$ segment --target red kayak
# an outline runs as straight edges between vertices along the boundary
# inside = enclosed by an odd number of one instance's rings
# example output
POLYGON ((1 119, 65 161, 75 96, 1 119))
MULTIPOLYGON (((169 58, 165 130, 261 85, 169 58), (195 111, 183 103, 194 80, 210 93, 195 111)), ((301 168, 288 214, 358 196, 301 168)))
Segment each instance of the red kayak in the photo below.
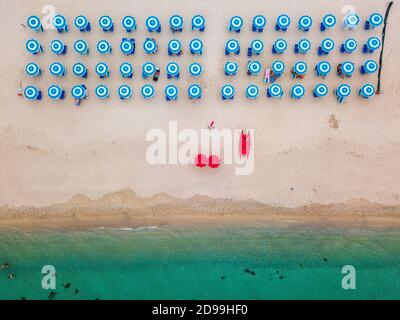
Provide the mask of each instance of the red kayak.
POLYGON ((240 157, 244 156, 247 157, 249 156, 251 143, 250 133, 243 129, 241 133, 239 147, 240 157))

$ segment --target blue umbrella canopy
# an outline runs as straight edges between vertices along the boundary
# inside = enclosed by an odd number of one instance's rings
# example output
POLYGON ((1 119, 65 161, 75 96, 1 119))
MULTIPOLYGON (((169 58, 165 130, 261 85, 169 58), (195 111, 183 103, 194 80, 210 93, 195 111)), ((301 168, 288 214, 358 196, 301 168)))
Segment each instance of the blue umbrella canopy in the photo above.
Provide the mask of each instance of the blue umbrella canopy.
POLYGON ((238 41, 234 39, 231 39, 227 41, 226 46, 226 50, 230 53, 235 53, 239 50, 240 46, 238 41))
POLYGON ((375 93, 375 89, 373 85, 369 84, 364 84, 361 88, 359 92, 360 95, 366 98, 368 98, 374 95, 375 93))
POLYGON ((200 76, 202 72, 202 66, 198 63, 193 63, 188 67, 189 71, 192 76, 200 76))
POLYGON ((312 25, 312 18, 306 14, 299 19, 298 25, 301 30, 305 30, 309 29, 312 25))
POLYGON ((144 98, 147 99, 154 97, 155 93, 154 87, 150 85, 144 85, 141 90, 141 93, 144 98))
POLYGON ((73 66, 73 74, 79 77, 83 77, 87 72, 87 70, 86 66, 82 63, 75 63, 73 66))
POLYGON ((146 20, 146 26, 149 31, 157 31, 160 26, 160 22, 158 18, 154 16, 149 16, 146 20))
POLYGON ((63 91, 61 87, 57 85, 51 85, 48 89, 48 95, 51 99, 56 100, 60 99, 62 95, 63 91))
POLYGON ((336 90, 336 92, 337 96, 345 98, 343 97, 345 97, 349 96, 351 92, 351 89, 349 85, 347 84, 341 84, 336 90))
POLYGON ((229 99, 230 99, 234 96, 235 92, 235 88, 231 85, 227 84, 221 88, 221 94, 224 98, 229 99))
POLYGON ((118 93, 121 99, 126 99, 130 98, 132 94, 132 90, 130 86, 126 85, 121 85, 118 89, 118 93))
POLYGON ((296 74, 303 75, 307 72, 307 64, 303 61, 297 61, 293 67, 293 70, 296 74))
POLYGON ((60 77, 64 75, 65 71, 65 67, 60 63, 59 62, 55 62, 51 64, 49 68, 50 72, 52 75, 60 77))
POLYGON ((29 39, 26 43, 26 47, 27 51, 33 54, 34 54, 38 53, 41 49, 40 43, 35 39, 29 39))
POLYGON ((282 61, 278 60, 277 60, 273 62, 271 67, 273 72, 276 74, 281 74, 283 73, 285 69, 285 65, 282 61))
POLYGON ((329 62, 327 61, 320 61, 322 62, 318 62, 316 66, 317 68, 318 73, 324 76, 326 76, 331 70, 331 66, 329 62))
POLYGON ((324 84, 317 84, 314 89, 314 91, 315 95, 319 97, 323 97, 327 95, 329 91, 327 86, 324 84))
POLYGON ((183 18, 181 16, 177 15, 172 15, 169 20, 169 22, 171 29, 175 30, 179 30, 183 28, 183 18))
POLYGON ((87 96, 87 92, 86 88, 82 85, 76 85, 72 87, 71 91, 71 95, 76 99, 83 99, 87 96))
POLYGON ((88 45, 86 41, 84 40, 77 40, 74 44, 74 50, 78 53, 84 55, 82 54, 87 54, 88 50, 88 45))
POLYGON ((178 64, 174 62, 172 62, 168 64, 166 68, 168 74, 172 76, 176 76, 179 73, 180 69, 178 64))
POLYGON ((133 68, 131 64, 127 62, 121 64, 119 69, 122 77, 130 77, 133 73, 133 68))
POLYGON ((74 23, 77 29, 82 30, 84 30, 88 25, 88 20, 85 16, 81 15, 80 15, 75 18, 74 23))
POLYGON ((335 16, 331 14, 326 14, 328 15, 325 15, 322 22, 325 27, 327 28, 331 28, 335 26, 336 24, 336 18, 335 16))
POLYGON ((269 88, 269 94, 273 97, 281 97, 283 95, 283 91, 280 85, 278 84, 271 84, 269 88))
POLYGON ((136 29, 136 21, 134 17, 130 16, 125 16, 122 21, 122 23, 123 27, 127 30, 132 30, 136 29))
POLYGON ((344 74, 348 76, 351 76, 355 69, 354 63, 353 63, 349 61, 344 61, 346 62, 343 62, 341 69, 344 74))
POLYGON ((148 62, 144 64, 143 63, 142 69, 144 74, 148 76, 152 76, 155 73, 156 69, 155 65, 153 63, 149 62, 148 62))
POLYGON ((248 71, 253 75, 258 75, 261 71, 262 67, 260 62, 258 61, 252 61, 248 63, 248 71))
POLYGON ((369 22, 373 27, 377 27, 381 25, 383 22, 383 16, 378 13, 373 13, 369 18, 369 22))
POLYGON ((99 77, 103 77, 107 75, 109 71, 109 68, 107 64, 102 62, 101 62, 96 65, 95 70, 99 77))
POLYGON ((199 39, 194 39, 190 41, 190 50, 192 53, 199 54, 202 52, 203 48, 203 44, 201 40, 199 39))
POLYGON ((56 54, 61 54, 63 51, 65 47, 65 46, 62 41, 58 40, 52 40, 50 44, 51 51, 56 54))
POLYGON ((263 51, 264 47, 264 44, 262 40, 260 40, 256 39, 258 40, 253 40, 251 43, 251 47, 254 53, 259 54, 263 51))
POLYGON ((254 99, 256 99, 259 95, 259 87, 255 85, 249 85, 246 89, 246 94, 247 98, 254 99))
POLYGON ((40 68, 38 64, 34 62, 32 62, 27 64, 25 69, 27 74, 28 75, 34 77, 39 76, 40 74, 40 68))
POLYGON ((229 24, 231 29, 236 30, 240 30, 243 25, 243 19, 239 16, 233 16, 230 20, 229 24))
POLYGON ((176 39, 173 39, 169 41, 168 45, 168 49, 169 49, 171 53, 176 54, 180 52, 182 48, 181 42, 180 41, 176 39))
POLYGON ((123 54, 128 55, 132 54, 134 50, 134 45, 132 41, 127 39, 124 39, 121 41, 120 48, 123 54))
POLYGON ((258 29, 261 29, 265 27, 266 23, 266 18, 262 15, 256 15, 253 19, 253 26, 258 29))
POLYGON ((299 51, 302 53, 307 53, 311 48, 311 42, 309 40, 305 39, 301 39, 298 44, 299 51))
POLYGON ((225 64, 224 69, 226 73, 226 74, 231 75, 236 75, 236 74, 238 70, 238 64, 239 63, 230 61, 225 64))
POLYGON ((37 16, 30 16, 31 17, 28 17, 27 22, 28 28, 29 26, 32 30, 36 31, 42 28, 42 26, 40 18, 37 16))
POLYGON ((373 51, 377 50, 381 46, 381 42, 379 38, 377 37, 370 37, 367 42, 367 45, 368 49, 373 51))
POLYGON ((109 90, 107 86, 105 85, 99 85, 95 88, 95 92, 96 96, 102 99, 105 99, 109 97, 109 90))
POLYGON ((197 15, 192 18, 192 27, 198 29, 200 29, 204 27, 205 25, 205 18, 201 15, 197 15))
POLYGON ((164 92, 165 92, 166 97, 167 97, 172 100, 176 100, 178 96, 178 88, 174 85, 167 85, 164 92))
POLYGON ((98 42, 97 47, 97 51, 101 54, 106 54, 111 52, 111 46, 109 42, 105 40, 102 40, 98 42))
POLYGON ((363 65, 366 72, 366 73, 370 74, 376 72, 378 68, 378 64, 373 60, 367 60, 363 65))
POLYGON ((278 16, 277 20, 277 24, 280 28, 285 29, 289 27, 291 21, 289 16, 285 14, 278 16))
POLYGON ((296 99, 299 99, 304 96, 305 92, 305 88, 301 85, 297 84, 298 85, 294 85, 291 90, 291 96, 296 99))
POLYGON ((108 30, 112 29, 113 25, 113 22, 110 16, 105 15, 105 16, 100 17, 99 22, 100 27, 104 30, 108 30))
POLYGON ((329 38, 324 38, 321 44, 321 46, 322 50, 329 53, 330 52, 334 49, 335 44, 333 40, 329 38))
POLYGON ((157 44, 155 40, 153 39, 147 38, 144 43, 143 46, 144 49, 147 54, 152 54, 156 52, 157 50, 157 44))
POLYGON ((32 85, 28 86, 27 86, 24 91, 24 96, 29 100, 34 100, 38 98, 40 90, 39 92, 39 90, 36 86, 32 85))
POLYGON ((287 47, 287 42, 283 39, 277 39, 274 43, 273 45, 276 51, 280 53, 284 53, 286 51, 287 47))
POLYGON ((343 45, 346 52, 351 53, 355 51, 357 47, 357 41, 354 39, 347 39, 344 43, 343 45))
POLYGON ((193 84, 188 87, 188 94, 191 99, 196 99, 200 98, 202 93, 202 89, 201 89, 200 85, 196 84, 193 84))
POLYGON ((57 29, 62 29, 66 27, 67 26, 67 22, 65 17, 61 15, 55 15, 53 19, 53 26, 57 29))

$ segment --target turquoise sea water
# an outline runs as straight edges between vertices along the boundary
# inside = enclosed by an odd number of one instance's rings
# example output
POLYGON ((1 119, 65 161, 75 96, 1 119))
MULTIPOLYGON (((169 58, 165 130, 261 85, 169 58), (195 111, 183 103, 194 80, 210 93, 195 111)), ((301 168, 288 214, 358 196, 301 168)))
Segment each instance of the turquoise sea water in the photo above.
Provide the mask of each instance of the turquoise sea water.
POLYGON ((256 225, 243 227, 171 228, 106 229, 81 232, 42 232, 38 233, 0 232, 0 263, 9 262, 10 268, 0 271, 0 299, 48 299, 49 292, 41 288, 41 270, 44 265, 53 265, 56 269, 56 299, 304 299, 400 299, 400 230, 376 230, 298 226, 285 227, 256 225), (343 290, 341 286, 342 275, 341 270, 344 265, 353 265, 356 269, 356 290, 343 290), (9 272, 15 273, 15 279, 6 279, 9 272), (68 289, 62 286, 66 283, 72 284, 68 289))

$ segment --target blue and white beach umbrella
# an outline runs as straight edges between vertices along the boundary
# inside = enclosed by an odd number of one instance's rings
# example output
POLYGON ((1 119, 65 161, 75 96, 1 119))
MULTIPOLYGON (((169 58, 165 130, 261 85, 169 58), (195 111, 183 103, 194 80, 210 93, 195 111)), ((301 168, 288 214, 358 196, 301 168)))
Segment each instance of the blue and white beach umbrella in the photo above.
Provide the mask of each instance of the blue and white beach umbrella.
POLYGON ((99 21, 99 25, 103 30, 105 32, 113 31, 114 26, 113 23, 113 22, 110 16, 105 15, 105 16, 100 17, 99 21))
POLYGON ((133 74, 133 67, 130 63, 126 62, 121 64, 119 69, 120 73, 123 78, 131 78, 133 74))
POLYGON ((262 40, 254 40, 251 42, 251 46, 253 53, 257 54, 261 54, 264 48, 264 44, 262 40))
POLYGON ((328 28, 333 28, 336 24, 336 18, 335 16, 331 14, 326 14, 328 15, 325 15, 322 21, 321 26, 321 31, 323 31, 328 28))
POLYGON ((355 64, 349 61, 346 61, 342 63, 341 69, 344 75, 345 74, 347 76, 351 76, 353 73, 355 69, 355 64))
POLYGON ((289 26, 291 21, 289 16, 285 14, 278 16, 276 24, 276 29, 277 31, 281 30, 286 31, 289 26))
POLYGON ((201 55, 203 51, 203 44, 201 40, 199 39, 194 39, 190 41, 190 52, 193 54, 197 54, 201 55))
POLYGON ((97 97, 99 97, 101 99, 105 99, 109 97, 109 90, 107 86, 105 85, 98 85, 95 89, 95 93, 97 97))
POLYGON ((277 60, 273 62, 271 67, 273 72, 277 75, 282 75, 285 69, 285 65, 282 61, 278 60, 277 60))
POLYGON ((146 26, 149 32, 158 32, 161 30, 161 26, 160 22, 158 18, 154 16, 151 16, 146 19, 146 26))
POLYGON ((238 64, 239 63, 230 61, 226 63, 224 67, 225 73, 227 75, 236 75, 238 70, 238 64))
POLYGON ((179 74, 180 69, 178 64, 174 62, 171 62, 170 64, 169 62, 166 68, 167 73, 169 77, 177 77, 179 74))
POLYGON ((249 85, 246 89, 246 97, 250 99, 256 99, 259 95, 259 87, 255 85, 249 85))
POLYGON ((312 25, 312 18, 306 14, 299 19, 298 26, 300 30, 308 32, 312 25))
POLYGON ((357 14, 353 13, 351 14, 349 14, 344 18, 342 26, 345 29, 355 29, 356 27, 360 22, 360 18, 357 14))
POLYGON ((378 13, 374 13, 369 17, 368 21, 371 27, 379 27, 383 22, 383 16, 378 13))
POLYGON ((142 93, 143 98, 148 99, 153 98, 155 94, 155 90, 153 86, 149 85, 144 85, 141 90, 141 95, 142 93))
POLYGON ((53 26, 57 29, 57 31, 61 33, 62 32, 66 32, 68 31, 68 27, 66 18, 64 16, 60 15, 55 15, 52 22, 53 22, 53 26))
POLYGON ((169 24, 172 31, 182 31, 183 27, 183 19, 181 16, 177 15, 172 15, 169 20, 169 24))
POLYGON ((133 41, 129 39, 123 38, 120 45, 120 49, 123 54, 128 55, 134 54, 134 49, 135 49, 133 41))
POLYGON ((301 61, 298 62, 297 61, 293 67, 293 72, 299 75, 304 75, 307 71, 307 64, 305 62, 301 61))
POLYGON ((58 40, 52 40, 50 44, 51 51, 56 54, 59 55, 65 54, 66 47, 62 41, 58 40))
POLYGON ((156 39, 147 38, 144 43, 143 46, 144 49, 147 54, 154 54, 157 50, 157 44, 155 40, 156 39))
POLYGON ((144 64, 143 64, 142 68, 143 78, 147 78, 148 77, 153 76, 156 71, 156 67, 153 63, 149 62, 148 62, 144 64))
POLYGON ((316 68, 316 72, 317 76, 321 76, 324 77, 328 75, 331 70, 331 64, 327 61, 321 61, 317 63, 316 68))
POLYGON ((173 39, 169 41, 168 46, 168 50, 170 54, 180 54, 182 49, 182 46, 180 41, 176 39, 173 39))
POLYGON ((298 51, 303 54, 306 54, 311 48, 311 42, 309 40, 305 39, 301 39, 298 44, 298 51))
POLYGON ((27 64, 25 69, 28 76, 35 77, 40 76, 41 74, 41 70, 38 64, 34 62, 32 62, 27 64))
POLYGON ((74 23, 77 29, 81 31, 82 32, 86 31, 90 31, 90 25, 88 20, 85 16, 81 15, 80 15, 75 18, 74 23))
POLYGON ((165 92, 166 100, 168 101, 173 100, 177 100, 178 96, 178 88, 174 85, 167 85, 164 91, 165 92))
POLYGON ((202 66, 198 63, 193 63, 188 67, 190 68, 188 68, 191 75, 195 77, 200 76, 202 72, 202 66))
POLYGON ((355 51, 357 47, 357 41, 354 39, 347 39, 343 44, 342 49, 343 47, 342 51, 349 53, 351 53, 355 51))
POLYGON ((262 67, 260 62, 258 61, 252 61, 248 63, 248 70, 249 74, 254 75, 258 75, 261 71, 262 67))
POLYGON ((305 93, 305 89, 302 85, 296 84, 298 85, 294 85, 291 90, 291 97, 294 99, 299 99, 303 97, 305 93))
POLYGON ((240 46, 238 41, 234 39, 231 39, 227 41, 226 46, 226 54, 236 54, 240 53, 240 46))
POLYGON ((40 98, 40 91, 36 86, 32 85, 31 86, 27 86, 24 91, 24 96, 29 100, 36 100, 40 98))
POLYGON ((132 32, 130 31, 136 30, 136 21, 134 17, 130 16, 125 16, 122 21, 122 25, 126 30, 128 32, 132 32))
POLYGON ((350 95, 351 91, 351 89, 349 85, 347 84, 341 84, 335 91, 336 96, 340 99, 343 99, 350 95))
POLYGON ((56 85, 51 85, 48 89, 48 96, 53 100, 63 99, 64 97, 64 91, 60 86, 56 85))
POLYGON ((235 92, 235 88, 231 85, 227 84, 221 88, 221 91, 222 99, 227 100, 233 99, 234 97, 235 92))
POLYGON ((279 53, 281 54, 285 52, 287 48, 287 42, 283 39, 278 39, 274 42, 273 47, 273 53, 279 53))
POLYGON ((87 96, 87 90, 85 86, 83 85, 74 85, 71 90, 71 94, 74 98, 75 99, 81 100, 86 98, 87 96))
POLYGON ((375 94, 375 89, 373 85, 369 84, 365 84, 360 88, 359 93, 359 95, 362 97, 367 99, 375 94))
POLYGON ((366 45, 365 45, 369 52, 371 52, 371 53, 380 48, 381 44, 381 42, 379 38, 377 37, 370 37, 367 41, 366 45))
POLYGON ((73 74, 78 77, 85 78, 86 78, 88 72, 86 66, 82 63, 75 63, 73 66, 73 74))
POLYGON ((102 62, 101 62, 96 65, 95 70, 97 74, 100 78, 103 78, 109 75, 109 68, 107 64, 102 62))
POLYGON ((83 55, 87 55, 89 52, 89 50, 87 42, 84 40, 77 40, 74 44, 74 50, 79 54, 83 55))
POLYGON ((49 68, 51 75, 58 76, 56 77, 61 77, 65 75, 65 68, 62 64, 58 62, 55 62, 51 64, 49 68))
POLYGON ((278 84, 272 84, 267 90, 267 96, 270 97, 282 97, 283 95, 283 91, 282 87, 278 84))
POLYGON ((205 18, 201 15, 197 15, 192 18, 192 30, 197 29, 201 30, 199 31, 204 31, 205 25, 205 18))
POLYGON ((262 32, 263 30, 266 25, 266 18, 262 15, 258 15, 253 18, 253 31, 255 31, 262 32))
POLYGON ((97 47, 97 51, 101 54, 108 54, 112 52, 112 50, 111 46, 109 42, 105 40, 102 40, 98 42, 97 47))
POLYGON ((26 47, 27 51, 33 54, 38 54, 36 53, 42 52, 42 48, 39 42, 35 39, 31 39, 26 42, 26 47))
POLYGON ((329 91, 327 85, 323 84, 317 84, 314 89, 313 92, 315 97, 323 97, 327 95, 329 91))
POLYGON ((243 25, 243 19, 239 16, 234 16, 230 19, 228 29, 230 31, 240 32, 241 29, 243 25))
POLYGON ((326 54, 330 53, 334 48, 335 44, 333 40, 329 38, 326 38, 322 41, 321 46, 322 51, 326 54))
POLYGON ((373 60, 367 60, 361 67, 361 73, 363 74, 368 73, 366 74, 371 74, 377 71, 378 69, 378 64, 373 60))
POLYGON ((121 100, 124 100, 130 98, 132 94, 132 90, 130 86, 126 85, 121 85, 118 89, 118 93, 120 97, 121 100))
POLYGON ((40 18, 37 16, 30 16, 29 18, 28 16, 27 23, 28 27, 35 31, 39 31, 43 32, 43 29, 40 18))
POLYGON ((202 89, 201 89, 200 85, 196 84, 193 84, 188 87, 188 93, 189 99, 197 99, 201 98, 202 93, 202 89))

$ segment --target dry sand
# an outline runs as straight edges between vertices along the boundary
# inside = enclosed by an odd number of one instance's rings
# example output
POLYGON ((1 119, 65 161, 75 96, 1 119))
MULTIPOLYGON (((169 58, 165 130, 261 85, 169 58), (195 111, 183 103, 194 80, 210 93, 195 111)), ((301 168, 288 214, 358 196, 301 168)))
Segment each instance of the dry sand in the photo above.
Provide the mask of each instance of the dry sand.
MULTIPOLYGON (((1 70, 0 133, 0 205, 19 206, 45 206, 66 201, 78 192, 96 198, 124 187, 130 187, 144 198, 163 191, 180 199, 200 194, 221 198, 249 199, 273 206, 284 207, 298 207, 315 203, 324 204, 343 203, 355 197, 383 205, 400 205, 400 126, 399 35, 400 11, 396 0, 393 6, 387 31, 382 80, 383 94, 366 101, 357 96, 356 89, 367 81, 376 84, 376 76, 361 77, 357 72, 348 83, 353 87, 353 94, 344 105, 339 105, 331 95, 322 100, 311 98, 311 88, 319 81, 311 70, 301 82, 308 90, 307 97, 299 101, 290 100, 287 93, 294 82, 287 73, 280 81, 286 94, 283 100, 266 99, 264 88, 258 101, 249 101, 244 96, 244 89, 250 82, 265 87, 260 78, 250 80, 245 73, 246 49, 252 39, 262 38, 267 48, 259 59, 266 67, 274 60, 269 48, 276 38, 283 37, 288 41, 290 50, 282 57, 288 68, 297 60, 304 59, 311 68, 318 60, 315 50, 323 37, 332 37, 338 46, 344 38, 353 37, 359 41, 359 48, 369 36, 380 34, 382 28, 366 32, 360 27, 356 32, 342 31, 338 24, 333 32, 320 33, 317 29, 323 14, 330 12, 340 17, 346 5, 352 5, 363 20, 373 12, 384 13, 388 1, 363 0, 345 1, 312 0, 272 1, 234 1, 230 0, 178 1, 87 0, 51 1, 58 13, 64 14, 71 24, 77 14, 86 14, 92 23, 93 32, 80 35, 73 26, 68 34, 59 35, 53 30, 38 35, 20 26, 30 14, 41 15, 41 9, 48 1, 1 0, 0 7, 3 13, 0 28, 1 45, 0 66, 1 70), (215 120, 217 127, 233 129, 248 128, 255 129, 255 170, 251 176, 235 176, 235 166, 225 165, 216 170, 201 170, 189 165, 151 165, 146 162, 145 153, 149 143, 144 139, 148 130, 154 128, 168 129, 168 120, 177 120, 179 128, 204 129, 210 120, 215 120), (167 81, 164 73, 156 86, 157 95, 152 101, 144 101, 140 95, 140 88, 145 82, 140 76, 140 67, 144 61, 153 61, 163 69, 170 60, 178 60, 183 71, 193 60, 203 64, 204 74, 199 81, 193 81, 185 71, 176 83, 183 93, 177 103, 165 103, 162 93, 167 81), (98 61, 106 61, 111 67, 111 79, 100 81, 92 73, 87 81, 91 97, 78 108, 74 106, 68 91, 78 81, 72 76, 71 67, 76 61, 83 61, 92 70, 98 61), (126 60, 119 51, 118 44, 124 34, 119 23, 125 14, 131 14, 137 19, 138 31, 133 34, 138 44, 136 56, 128 59, 135 68, 135 80, 122 80, 118 74, 118 65, 126 60), (33 82, 45 92, 50 83, 60 83, 68 92, 65 102, 50 102, 46 95, 41 102, 33 103, 17 97, 15 93, 21 80, 24 86, 33 82), (25 51, 25 41, 34 36, 47 47, 51 40, 58 38, 66 42, 70 50, 66 57, 57 57, 48 51, 35 59, 25 51), (145 18, 153 13, 161 19, 163 31, 157 38, 160 50, 156 56, 144 55, 141 45, 148 33, 144 29, 145 18), (228 59, 223 55, 225 40, 238 37, 242 46, 242 55, 232 59, 240 62, 240 76, 228 80, 223 73, 223 65, 228 59), (169 58, 166 52, 167 40, 177 37, 183 41, 186 52, 182 57, 169 58), (293 43, 303 37, 310 38, 314 53, 298 58, 292 51, 293 43), (281 12, 292 16, 292 26, 286 34, 278 34, 273 29, 274 21, 281 12), (55 79, 49 75, 48 66, 53 60, 66 63, 69 74, 65 79, 55 79), (172 35, 167 26, 169 16, 177 13, 185 17, 184 33, 172 35), (202 13, 208 21, 205 34, 192 33, 189 27, 191 16, 202 13), (203 38, 205 46, 204 56, 192 58, 187 52, 188 42, 195 37, 203 38), (227 32, 228 18, 239 13, 245 19, 245 29, 238 35, 227 32), (267 31, 260 35, 250 32, 251 19, 256 13, 267 16, 267 31), (238 91, 235 101, 227 103, 221 101, 219 95, 220 86, 231 81, 238 91), (106 35, 98 29, 97 18, 108 13, 116 23, 116 32, 106 35), (202 83, 205 90, 204 98, 196 103, 186 98, 187 84, 202 83), (25 64, 33 60, 39 62, 46 73, 39 79, 28 79, 24 71, 25 64), (87 39, 92 51, 88 57, 78 57, 70 47, 77 38, 87 39), (302 14, 310 14, 314 20, 314 28, 307 34, 300 33, 294 25, 302 14), (114 52, 110 57, 100 57, 93 48, 99 39, 107 39, 113 44, 114 52), (94 96, 93 89, 101 81, 111 87, 112 97, 107 102, 101 101, 94 96), (123 83, 129 83, 133 89, 133 99, 123 103, 116 97, 116 88, 123 83)), ((327 58, 334 65, 347 58, 336 51, 327 58)), ((340 83, 339 79, 331 73, 326 81, 332 90, 340 83)), ((358 65, 368 57, 353 53, 349 58, 358 65)), ((378 52, 370 57, 378 60, 378 52)))

